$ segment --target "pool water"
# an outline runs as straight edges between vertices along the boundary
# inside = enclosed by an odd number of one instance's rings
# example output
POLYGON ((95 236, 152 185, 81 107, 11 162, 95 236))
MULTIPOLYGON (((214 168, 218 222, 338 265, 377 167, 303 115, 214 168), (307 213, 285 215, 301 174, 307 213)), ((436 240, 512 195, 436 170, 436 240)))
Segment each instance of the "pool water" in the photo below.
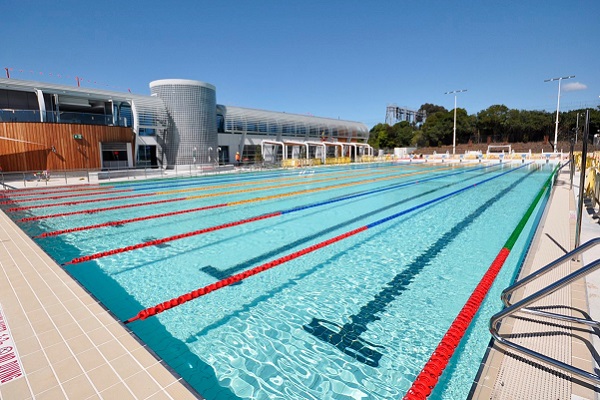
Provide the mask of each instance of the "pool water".
MULTIPOLYGON (((265 219, 63 267, 124 322, 141 310, 369 224, 369 229, 152 317, 127 325, 206 399, 389 399, 403 396, 551 173, 553 165, 537 164, 452 165, 381 164, 368 166, 239 174, 173 180, 143 181, 105 185, 104 194, 54 199, 55 193, 20 198, 19 206, 46 206, 8 213, 16 219, 163 200, 185 198, 174 202, 47 218, 19 224, 31 237, 46 232, 220 204, 219 208, 36 239, 39 245, 60 264, 88 255, 280 211, 293 211, 265 219), (102 202, 83 202, 104 197, 102 202), (50 207, 64 202, 79 203, 50 207), (118 198, 139 194, 143 197, 118 198)), ((498 293, 512 281, 537 226, 537 218, 531 218, 431 398, 451 399, 466 398, 489 341, 487 321, 501 306, 498 293)), ((543 203, 533 215, 540 217, 543 203)))

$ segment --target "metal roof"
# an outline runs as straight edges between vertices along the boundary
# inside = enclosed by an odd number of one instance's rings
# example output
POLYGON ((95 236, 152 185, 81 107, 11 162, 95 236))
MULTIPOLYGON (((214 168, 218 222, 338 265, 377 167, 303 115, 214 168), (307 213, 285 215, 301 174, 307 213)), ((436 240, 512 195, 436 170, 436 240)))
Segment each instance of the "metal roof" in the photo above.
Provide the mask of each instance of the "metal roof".
POLYGON ((72 96, 79 97, 86 97, 90 99, 106 100, 129 101, 133 99, 141 99, 151 97, 148 95, 140 95, 99 89, 88 87, 78 87, 34 81, 30 81, 14 79, 0 78, 0 88, 9 90, 30 91, 40 90, 46 93, 72 96))

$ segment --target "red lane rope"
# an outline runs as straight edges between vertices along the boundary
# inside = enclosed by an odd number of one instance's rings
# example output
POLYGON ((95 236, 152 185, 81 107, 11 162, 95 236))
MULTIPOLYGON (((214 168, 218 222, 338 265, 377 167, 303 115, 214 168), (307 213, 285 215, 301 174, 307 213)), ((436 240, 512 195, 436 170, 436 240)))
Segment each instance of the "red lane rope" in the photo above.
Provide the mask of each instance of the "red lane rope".
MULTIPOLYGON (((217 188, 220 186, 210 186, 205 188, 183 189, 172 190, 122 196, 110 199, 109 198, 95 199, 56 203, 17 207, 10 208, 6 211, 13 212, 25 211, 33 209, 83 204, 108 201, 144 197, 166 195, 172 193, 177 193, 195 191, 203 191, 212 188, 217 188)), ((287 180, 291 180, 291 183, 283 183, 275 186, 252 189, 243 189, 238 191, 221 193, 216 193, 204 196, 209 197, 226 194, 235 194, 253 191, 262 191, 273 188, 297 186, 305 185, 306 183, 303 178, 297 178, 285 179, 287 180)), ((387 174, 388 171, 373 174, 372 172, 360 174, 353 177, 356 178, 363 176, 387 174)), ((340 179, 338 178, 328 178, 324 179, 313 180, 311 183, 323 182, 340 179)), ((407 174, 400 174, 399 176, 411 175, 414 173, 409 173, 407 174)), ((196 196, 191 196, 184 198, 187 199, 196 198, 196 196)), ((362 183, 359 180, 356 184, 362 183)), ((249 185, 254 183, 250 182, 249 185)), ((417 172, 421 173, 425 172, 417 172)))
POLYGON ((217 290, 243 280, 247 278, 312 252, 342 240, 348 237, 368 229, 366 225, 306 248, 253 268, 198 289, 141 311, 135 316, 125 321, 125 325, 139 319, 143 320, 147 318, 217 290))
POLYGON ((77 201, 47 204, 17 207, 10 208, 6 211, 12 212, 16 212, 29 210, 33 209, 54 207, 61 206, 65 206, 92 203, 98 202, 102 202, 126 199, 143 197, 156 196, 156 193, 147 193, 143 194, 136 194, 124 196, 120 196, 113 198, 90 199, 83 201, 77 201))
MULTIPOLYGON (((62 265, 68 265, 75 264, 92 260, 116 254, 165 243, 202 234, 240 225, 281 215, 281 212, 274 212, 276 213, 267 214, 259 216, 211 227, 199 230, 150 241, 115 249, 76 258, 62 265)), ((213 208, 222 207, 226 205, 227 203, 215 206, 207 206, 213 208)))
MULTIPOLYGON (((15 200, 13 199, 0 202, 0 204, 6 204, 21 203, 38 201, 53 200, 67 198, 90 196, 105 195, 110 195, 116 193, 132 192, 132 189, 122 189, 120 190, 109 191, 90 193, 79 193, 66 195, 56 196, 49 196, 49 197, 15 200)), ((26 209, 54 206, 55 205, 40 205, 38 206, 26 206, 26 209)), ((94 199, 88 200, 85 202, 102 201, 113 200, 109 198, 104 198, 102 199, 94 199)), ((121 198, 127 198, 125 197, 118 197, 121 198)), ((37 196, 40 193, 36 193, 37 196)))
POLYGON ((125 205, 114 206, 103 208, 83 210, 61 213, 22 218, 17 222, 26 222, 35 221, 52 218, 82 214, 91 214, 99 212, 110 211, 119 209, 123 209, 144 206, 167 203, 186 200, 186 198, 177 198, 173 199, 169 199, 148 202, 125 205))
POLYGON ((403 399, 407 400, 426 399, 431 393, 458 345, 488 292, 501 268, 538 204, 551 185, 552 181, 560 166, 559 162, 552 173, 545 182, 499 253, 457 317, 448 330, 440 343, 403 399))
MULTIPOLYGON (((82 190, 97 190, 89 187, 98 187, 98 189, 109 188, 113 186, 105 186, 101 187, 98 185, 75 186, 69 185, 61 185, 63 186, 39 187, 26 188, 14 189, 8 190, 0 194, 0 197, 7 197, 6 194, 9 193, 16 195, 20 195, 20 193, 25 192, 29 192, 27 193, 45 190, 46 191, 53 190, 56 192, 63 191, 63 189, 71 190, 75 191, 82 190), (80 187, 85 187, 91 189, 80 189, 80 187)), ((21 195, 26 195, 25 193, 21 195)))
POLYGON ((16 197, 37 195, 46 194, 69 193, 75 192, 88 191, 93 191, 109 189, 114 188, 114 186, 100 186, 96 187, 77 187, 70 190, 51 190, 33 193, 29 192, 24 193, 20 192, 25 189, 19 189, 7 192, 9 194, 0 194, 0 197, 5 198, 11 198, 16 197))
MULTIPOLYGON (((125 322, 128 323, 139 319, 143 319, 181 304, 221 288, 227 286, 268 269, 339 241, 407 214, 473 188, 484 183, 498 178, 509 173, 524 167, 523 166, 503 172, 490 178, 485 179, 477 183, 470 185, 417 205, 350 231, 288 255, 236 275, 227 278, 202 288, 183 295, 142 311, 136 316, 125 322)), ((107 255, 115 254, 109 251, 107 255)))
POLYGON ((219 204, 206 206, 196 208, 176 211, 160 214, 146 216, 129 219, 114 221, 92 225, 71 228, 43 233, 32 238, 43 238, 57 236, 63 234, 106 227, 119 225, 136 222, 153 219, 178 215, 186 213, 196 212, 228 206, 228 202, 219 204))
MULTIPOLYGON (((199 191, 210 190, 213 186, 202 188, 198 188, 191 190, 183 189, 178 189, 166 191, 160 191, 148 193, 142 193, 125 196, 120 196, 113 198, 107 198, 83 200, 63 202, 50 204, 44 204, 28 206, 14 207, 7 210, 9 212, 17 212, 30 210, 34 209, 84 204, 109 201, 145 197, 166 195, 172 193, 177 193, 193 191, 199 191)), ((285 178, 285 180, 300 181, 291 183, 283 184, 283 186, 299 186, 305 184, 305 181, 301 178, 293 177, 295 178, 285 178)), ((319 180, 313 182, 319 182, 337 179, 338 178, 328 178, 319 180)), ((248 185, 254 184, 253 182, 244 183, 248 185)), ((266 190, 266 188, 261 189, 254 189, 257 190, 266 190)), ((223 186, 221 185, 213 187, 216 188, 223 186)), ((35 200, 26 200, 30 202, 35 200)))
POLYGON ((436 384, 465 333, 487 294, 510 252, 509 248, 503 247, 475 289, 427 362, 404 397, 405 400, 409 400, 426 399, 431 393, 436 384))
MULTIPOLYGON (((182 198, 178 198, 126 205, 94 209, 69 212, 22 218, 17 222, 29 222, 58 217, 69 216, 79 214, 88 214, 126 208, 131 208, 141 206, 171 202, 176 201, 180 201, 209 196, 207 195, 200 196, 190 196, 182 198)), ((390 176, 392 177, 377 178, 365 181, 359 181, 336 185, 327 188, 309 189, 297 192, 290 192, 286 194, 291 196, 318 190, 328 190, 339 187, 357 185, 366 182, 374 182, 380 180, 394 179, 397 176, 390 176)), ((235 205, 257 201, 269 200, 278 197, 286 196, 285 193, 284 195, 270 196, 266 196, 257 198, 238 201, 228 203, 228 205, 235 205)), ((412 175, 413 173, 407 174, 402 174, 398 176, 412 175)), ((211 194, 210 197, 215 197, 215 194, 211 194)), ((419 174, 423 172, 414 173, 415 174, 419 174)))

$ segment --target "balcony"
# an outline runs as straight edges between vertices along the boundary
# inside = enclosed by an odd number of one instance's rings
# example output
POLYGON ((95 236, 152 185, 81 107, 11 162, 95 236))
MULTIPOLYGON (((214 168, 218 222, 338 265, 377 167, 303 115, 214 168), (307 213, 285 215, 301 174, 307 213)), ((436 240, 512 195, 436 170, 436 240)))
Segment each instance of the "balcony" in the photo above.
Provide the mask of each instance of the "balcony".
MULTIPOLYGON (((109 115, 88 113, 74 112, 70 111, 66 112, 54 112, 48 111, 46 114, 46 122, 55 123, 67 123, 93 125, 113 125, 113 116, 109 115)), ((40 110, 24 110, 2 109, 0 112, 0 122, 41 122, 40 114, 40 110)), ((124 117, 120 117, 116 122, 116 126, 131 127, 131 121, 124 117)))

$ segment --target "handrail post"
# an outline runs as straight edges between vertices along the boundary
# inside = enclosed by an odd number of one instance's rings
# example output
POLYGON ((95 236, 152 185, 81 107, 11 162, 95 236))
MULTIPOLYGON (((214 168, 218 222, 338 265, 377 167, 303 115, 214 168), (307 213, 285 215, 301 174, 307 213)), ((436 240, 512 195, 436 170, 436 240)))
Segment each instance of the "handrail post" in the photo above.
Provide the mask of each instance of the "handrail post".
POLYGON ((581 231, 581 224, 583 208, 583 197, 584 193, 585 177, 587 157, 587 146, 589 131, 589 110, 586 110, 586 119, 583 138, 582 140, 583 144, 581 167, 580 174, 580 178, 579 197, 578 202, 577 217, 575 237, 575 242, 574 247, 579 247, 581 231))
POLYGON ((575 170, 574 161, 574 139, 571 139, 570 144, 570 161, 571 165, 570 166, 570 185, 569 190, 572 190, 573 186, 574 168, 575 170))

